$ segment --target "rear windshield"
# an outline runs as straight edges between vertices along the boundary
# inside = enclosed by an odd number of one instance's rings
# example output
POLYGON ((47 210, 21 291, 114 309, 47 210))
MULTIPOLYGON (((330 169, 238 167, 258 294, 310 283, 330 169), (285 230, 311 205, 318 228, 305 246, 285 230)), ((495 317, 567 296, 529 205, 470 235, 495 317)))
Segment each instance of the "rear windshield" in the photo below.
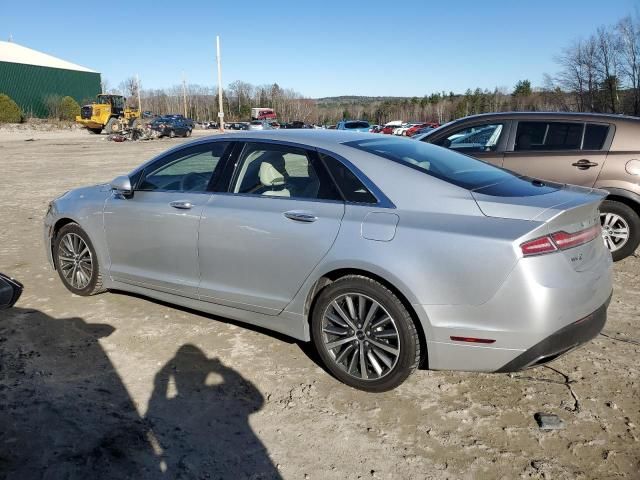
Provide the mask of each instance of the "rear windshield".
POLYGON ((426 143, 402 138, 371 139, 346 142, 345 145, 398 162, 442 180, 468 190, 472 190, 519 177, 512 173, 468 156, 443 148, 426 143))
POLYGON ((346 122, 344 126, 346 130, 347 129, 364 128, 369 128, 369 123, 367 122, 346 122))

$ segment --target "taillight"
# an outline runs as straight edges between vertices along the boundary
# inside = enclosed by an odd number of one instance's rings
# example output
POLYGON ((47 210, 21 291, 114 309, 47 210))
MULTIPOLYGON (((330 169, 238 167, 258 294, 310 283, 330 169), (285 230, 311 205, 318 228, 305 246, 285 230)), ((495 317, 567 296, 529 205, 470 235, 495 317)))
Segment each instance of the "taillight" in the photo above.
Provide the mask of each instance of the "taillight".
POLYGON ((538 255, 552 252, 558 250, 549 236, 545 236, 537 239, 526 242, 521 245, 521 249, 524 256, 538 255))
POLYGON ((559 250, 564 250, 588 243, 601 235, 601 227, 598 223, 591 227, 574 233, 569 233, 562 231, 558 232, 526 242, 520 245, 523 255, 528 256, 550 253, 559 250))

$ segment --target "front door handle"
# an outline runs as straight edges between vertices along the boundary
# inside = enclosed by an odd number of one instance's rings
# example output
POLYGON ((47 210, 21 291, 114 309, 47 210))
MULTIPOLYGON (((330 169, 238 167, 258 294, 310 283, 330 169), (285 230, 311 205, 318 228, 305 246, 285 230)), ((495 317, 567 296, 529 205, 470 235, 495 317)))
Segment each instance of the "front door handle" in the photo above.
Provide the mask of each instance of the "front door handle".
POLYGON ((173 207, 173 208, 186 210, 190 209, 194 206, 191 202, 187 201, 173 201, 169 203, 169 206, 173 207))
POLYGON ((306 223, 311 223, 316 221, 317 217, 311 213, 302 211, 288 211, 283 214, 286 218, 294 221, 306 223))
POLYGON ((572 166, 574 166, 581 170, 585 170, 590 168, 593 167, 598 166, 598 163, 595 163, 590 161, 586 159, 582 159, 574 163, 572 163, 572 166))

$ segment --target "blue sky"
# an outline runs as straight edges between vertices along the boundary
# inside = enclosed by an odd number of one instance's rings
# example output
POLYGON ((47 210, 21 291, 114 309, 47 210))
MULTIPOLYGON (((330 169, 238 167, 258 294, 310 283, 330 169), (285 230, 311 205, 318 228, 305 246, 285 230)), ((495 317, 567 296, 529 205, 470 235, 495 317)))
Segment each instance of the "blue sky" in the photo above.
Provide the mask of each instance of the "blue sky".
POLYGON ((277 83, 311 97, 342 95, 365 95, 420 96, 437 91, 463 92, 468 88, 512 87, 519 79, 529 78, 535 87, 543 84, 543 74, 558 70, 553 57, 571 42, 640 9, 640 0, 581 0, 389 1, 314 1, 242 0, 234 2, 204 1, 115 1, 107 2, 0 0, 0 38, 5 41, 11 33, 15 42, 100 71, 113 87, 129 76, 139 73, 144 88, 170 87, 181 82, 183 73, 189 83, 215 86, 215 35, 220 34, 222 43, 223 86, 238 79, 255 84, 277 83))

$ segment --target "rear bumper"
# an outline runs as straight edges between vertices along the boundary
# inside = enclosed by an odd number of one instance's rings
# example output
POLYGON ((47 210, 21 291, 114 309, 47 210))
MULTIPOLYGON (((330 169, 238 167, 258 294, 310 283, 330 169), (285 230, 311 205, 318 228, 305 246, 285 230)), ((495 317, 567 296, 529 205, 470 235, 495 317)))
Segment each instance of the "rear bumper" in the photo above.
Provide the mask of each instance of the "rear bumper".
POLYGON ((591 340, 599 334, 604 327, 607 317, 607 310, 611 296, 606 303, 589 315, 562 328, 519 355, 496 371, 496 373, 513 372, 545 364, 552 361, 591 340))
MULTIPOLYGON (((481 305, 415 305, 427 338, 428 364, 431 370, 455 370, 492 372, 501 371, 513 361, 564 329, 570 329, 580 319, 586 322, 604 306, 605 315, 613 284, 611 254, 602 246, 600 253, 594 257, 588 270, 576 272, 567 256, 552 254, 521 259, 500 288, 491 299, 481 305), (494 340, 489 344, 467 343, 453 340, 452 337, 468 337, 494 340)), ((544 343, 541 348, 545 347, 539 355, 553 355, 553 345, 559 347, 559 354, 563 353, 562 348, 570 349, 574 347, 568 339, 559 345, 544 343)), ((518 360, 521 369, 533 360, 527 356, 524 361, 518 360)))

